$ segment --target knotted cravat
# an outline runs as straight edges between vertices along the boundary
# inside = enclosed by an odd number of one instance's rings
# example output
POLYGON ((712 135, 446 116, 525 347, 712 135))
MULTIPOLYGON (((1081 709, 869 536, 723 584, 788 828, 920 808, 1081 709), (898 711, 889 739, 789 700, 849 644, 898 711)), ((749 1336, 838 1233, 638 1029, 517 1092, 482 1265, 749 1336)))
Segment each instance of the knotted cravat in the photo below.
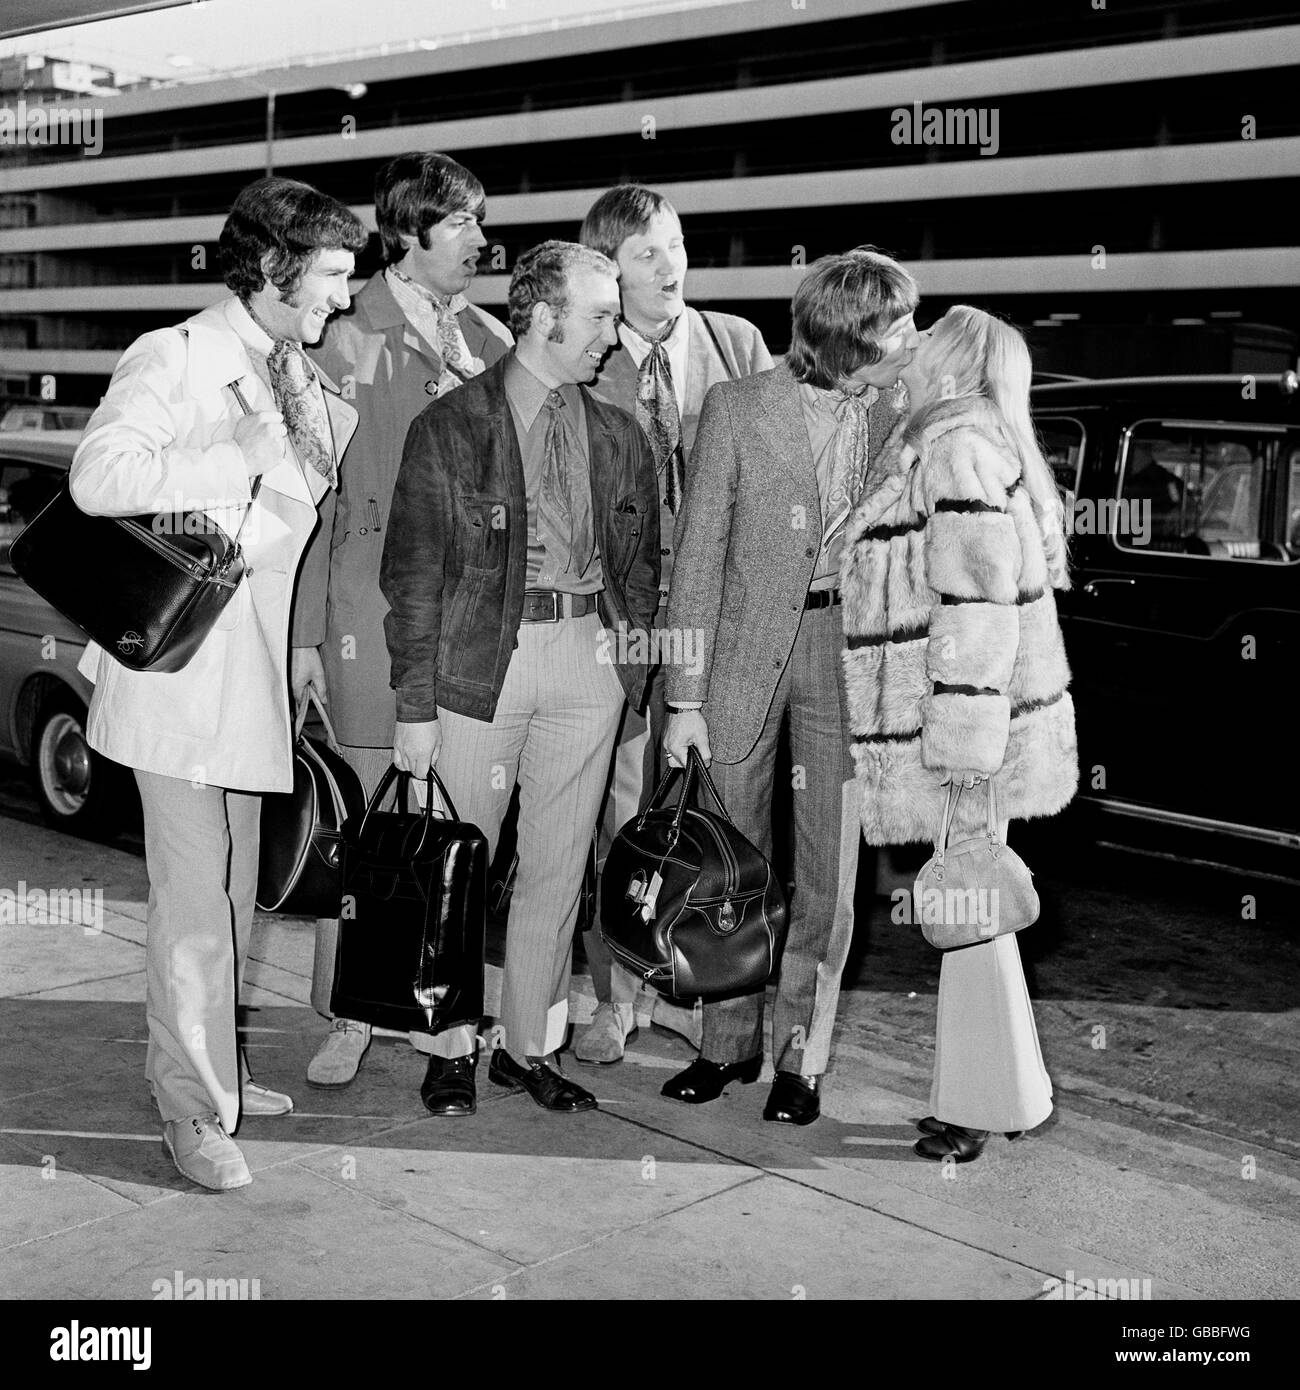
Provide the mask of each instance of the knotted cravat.
POLYGON ((281 339, 276 342, 267 359, 272 389, 277 406, 284 418, 289 437, 300 459, 311 466, 334 486, 338 482, 331 430, 323 401, 315 390, 316 374, 302 352, 288 340, 281 339))
POLYGON ((590 488, 580 446, 560 392, 552 390, 544 402, 548 413, 544 452, 544 462, 538 508, 539 520, 551 538, 568 538, 569 547, 565 569, 579 578, 585 573, 594 555, 594 537, 590 488))
POLYGON ((627 325, 628 329, 651 346, 638 369, 635 413, 637 421, 649 440, 661 484, 661 492, 674 516, 680 504, 682 487, 681 464, 681 422, 665 343, 676 324, 676 319, 659 335, 646 334, 627 325))
POLYGON ((391 265, 387 272, 390 287, 400 308, 425 341, 438 367, 438 397, 483 371, 483 362, 470 353, 457 315, 468 305, 463 296, 455 295, 446 303, 391 265))
POLYGON ((830 398, 837 422, 834 438, 829 493, 826 501, 825 536, 829 539, 839 530, 858 501, 866 475, 869 451, 869 410, 875 396, 869 386, 856 391, 834 391, 830 398))

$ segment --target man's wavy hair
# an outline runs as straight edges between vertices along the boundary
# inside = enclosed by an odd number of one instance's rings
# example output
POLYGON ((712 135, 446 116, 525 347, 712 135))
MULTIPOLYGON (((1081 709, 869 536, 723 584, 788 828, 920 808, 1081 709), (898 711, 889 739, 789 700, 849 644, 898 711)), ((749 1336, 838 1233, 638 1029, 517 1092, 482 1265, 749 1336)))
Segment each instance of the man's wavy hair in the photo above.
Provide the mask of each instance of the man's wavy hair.
POLYGON ((395 264, 403 258, 407 249, 399 238, 404 234, 417 237, 422 248, 427 250, 431 247, 430 228, 453 213, 470 211, 481 223, 486 213, 485 189, 475 175, 449 156, 434 152, 412 152, 397 156, 383 165, 376 174, 374 188, 376 217, 386 263, 395 264))
POLYGON ((621 245, 628 237, 644 233, 653 217, 664 211, 675 214, 675 210, 663 195, 641 185, 624 184, 613 187, 601 195, 588 211, 579 232, 579 241, 614 260, 621 245))
POLYGON ((886 354, 882 335, 890 324, 916 309, 920 296, 912 275, 896 261, 871 246, 861 246, 843 254, 827 256, 815 261, 799 284, 792 299, 792 342, 785 361, 796 380, 830 390, 862 367, 875 364, 886 354))
POLYGON ((307 183, 269 175, 246 186, 237 196, 219 236, 220 265, 226 285, 245 302, 269 280, 286 300, 294 294, 317 252, 324 250, 347 250, 357 255, 366 248, 369 235, 362 223, 345 205, 307 183), (269 253, 270 265, 264 270, 262 261, 269 253))
POLYGON ((515 264, 508 291, 509 325, 516 339, 522 339, 530 328, 534 306, 541 302, 547 303, 557 318, 562 317, 568 308, 568 277, 575 268, 591 270, 618 278, 620 273, 615 262, 599 251, 581 244, 556 240, 549 240, 523 252, 515 264))

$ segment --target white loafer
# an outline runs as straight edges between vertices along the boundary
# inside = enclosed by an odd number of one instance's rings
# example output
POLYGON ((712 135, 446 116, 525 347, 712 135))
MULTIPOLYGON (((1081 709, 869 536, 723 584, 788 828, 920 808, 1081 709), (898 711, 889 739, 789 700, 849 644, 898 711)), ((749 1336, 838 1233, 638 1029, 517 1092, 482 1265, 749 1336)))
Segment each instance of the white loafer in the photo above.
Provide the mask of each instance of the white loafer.
POLYGON ((215 1112, 164 1123, 163 1147, 178 1171, 189 1180, 209 1190, 229 1190, 248 1185, 252 1179, 241 1151, 225 1131, 215 1112))

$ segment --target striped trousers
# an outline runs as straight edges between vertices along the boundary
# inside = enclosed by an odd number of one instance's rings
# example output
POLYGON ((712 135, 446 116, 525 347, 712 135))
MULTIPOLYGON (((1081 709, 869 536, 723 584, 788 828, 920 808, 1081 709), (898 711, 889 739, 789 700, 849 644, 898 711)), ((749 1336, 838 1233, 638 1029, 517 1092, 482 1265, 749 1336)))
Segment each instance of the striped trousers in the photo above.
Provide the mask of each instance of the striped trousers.
MULTIPOLYGON (((585 869, 625 695, 614 665, 599 659, 602 624, 597 613, 548 623, 522 623, 493 720, 487 722, 439 709, 443 742, 436 766, 462 820, 476 824, 487 839, 492 856, 516 782, 519 786, 518 862, 508 921, 498 1040, 516 1060, 549 1055, 563 1045, 567 1030, 572 945, 585 869)), ((433 1039, 441 1055, 461 1055, 473 1050, 474 1029, 459 1026, 433 1039)))

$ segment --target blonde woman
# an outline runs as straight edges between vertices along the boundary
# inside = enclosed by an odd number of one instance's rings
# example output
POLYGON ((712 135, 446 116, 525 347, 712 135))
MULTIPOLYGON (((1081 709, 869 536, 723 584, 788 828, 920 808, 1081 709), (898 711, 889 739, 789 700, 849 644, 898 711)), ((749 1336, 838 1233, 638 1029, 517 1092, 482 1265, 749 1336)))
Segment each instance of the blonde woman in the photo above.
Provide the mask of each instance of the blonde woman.
MULTIPOLYGON (((993 777, 1000 814, 1010 819, 1054 815, 1072 799, 1078 776, 1074 716, 1053 590, 1069 587, 1061 501, 1035 439, 1029 413, 1030 355, 1016 329, 972 307, 955 306, 929 330, 903 375, 913 412, 900 442, 867 481, 849 527, 842 577, 846 677, 856 773, 862 787, 863 827, 868 844, 886 845, 933 840, 939 831, 949 783, 982 790, 959 798, 951 839, 981 832, 988 806, 981 784, 993 777)), ((1051 1084, 1044 1066, 1014 934, 944 954, 940 977, 932 1114, 920 1122, 919 1156, 965 1162, 978 1157, 991 1130, 1013 1135, 1039 1125, 1051 1112, 1051 1084)))

